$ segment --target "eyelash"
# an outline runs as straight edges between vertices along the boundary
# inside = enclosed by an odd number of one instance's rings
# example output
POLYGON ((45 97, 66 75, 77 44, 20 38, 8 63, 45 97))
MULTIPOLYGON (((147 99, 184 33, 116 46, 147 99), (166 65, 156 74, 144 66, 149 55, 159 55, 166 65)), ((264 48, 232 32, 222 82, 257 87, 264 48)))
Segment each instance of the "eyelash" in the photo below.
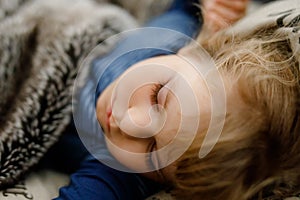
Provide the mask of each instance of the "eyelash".
POLYGON ((158 94, 158 93, 163 86, 162 84, 156 84, 152 87, 151 96, 150 94, 151 99, 151 103, 154 104, 158 104, 158 98, 157 100, 158 94))
MULTIPOLYGON (((155 84, 152 88, 150 98, 151 98, 151 102, 153 105, 158 104, 158 94, 160 90, 163 86, 162 84, 155 84)), ((155 149, 156 142, 154 141, 151 145, 149 149, 149 153, 148 153, 146 158, 146 162, 149 167, 149 168, 156 169, 156 167, 153 163, 152 156, 153 156, 153 152, 155 149)))

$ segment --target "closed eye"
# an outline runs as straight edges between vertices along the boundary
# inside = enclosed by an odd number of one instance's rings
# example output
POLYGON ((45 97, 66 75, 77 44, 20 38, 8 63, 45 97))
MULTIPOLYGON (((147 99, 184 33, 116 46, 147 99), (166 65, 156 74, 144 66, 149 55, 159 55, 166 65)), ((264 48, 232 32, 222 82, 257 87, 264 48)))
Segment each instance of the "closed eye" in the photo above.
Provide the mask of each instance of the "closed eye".
POLYGON ((153 105, 158 104, 158 94, 160 90, 163 86, 162 84, 157 84, 153 85, 151 92, 150 99, 151 97, 151 104, 153 105))

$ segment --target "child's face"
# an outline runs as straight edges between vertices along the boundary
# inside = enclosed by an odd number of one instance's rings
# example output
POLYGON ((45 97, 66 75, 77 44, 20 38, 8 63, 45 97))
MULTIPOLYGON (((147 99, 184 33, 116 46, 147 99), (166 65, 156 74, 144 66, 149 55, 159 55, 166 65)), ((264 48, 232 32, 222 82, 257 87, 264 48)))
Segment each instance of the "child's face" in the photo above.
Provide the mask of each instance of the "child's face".
MULTIPOLYGON (((210 97, 204 80, 196 71, 192 65, 177 55, 167 55, 153 58, 137 63, 126 71, 103 92, 98 99, 97 104, 97 117, 105 133, 108 148, 114 157, 122 164, 131 169, 138 172, 149 172, 159 168, 165 177, 172 180, 172 168, 170 164, 177 160, 184 152, 188 146, 182 144, 185 139, 189 137, 193 139, 197 133, 190 133, 196 130, 199 132, 203 129, 207 128, 209 120, 205 120, 210 114, 210 97), (201 116, 201 124, 198 117, 201 116)), ((153 177, 155 178, 155 173, 152 173, 153 177)))

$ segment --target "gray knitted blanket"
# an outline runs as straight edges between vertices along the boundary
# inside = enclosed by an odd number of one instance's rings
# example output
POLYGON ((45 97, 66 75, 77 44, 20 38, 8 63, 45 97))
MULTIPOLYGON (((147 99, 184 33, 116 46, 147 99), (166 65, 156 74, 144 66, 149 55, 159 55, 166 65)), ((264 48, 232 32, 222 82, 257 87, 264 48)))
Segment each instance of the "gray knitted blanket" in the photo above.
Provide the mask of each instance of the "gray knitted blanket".
POLYGON ((88 0, 0 0, 0 131, 0 189, 13 184, 37 162, 58 138, 71 119, 71 100, 73 83, 76 76, 78 67, 86 55, 99 43, 103 48, 103 53, 107 52, 113 44, 105 44, 105 39, 126 29, 136 26, 136 20, 122 8, 104 2, 88 0))

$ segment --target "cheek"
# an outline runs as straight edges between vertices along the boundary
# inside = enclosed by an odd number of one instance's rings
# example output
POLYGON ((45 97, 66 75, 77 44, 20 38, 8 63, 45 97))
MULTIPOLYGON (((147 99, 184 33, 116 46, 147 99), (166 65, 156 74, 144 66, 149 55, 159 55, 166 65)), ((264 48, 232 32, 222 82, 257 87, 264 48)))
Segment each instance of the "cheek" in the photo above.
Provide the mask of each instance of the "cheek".
MULTIPOLYGON (((136 145, 130 142, 126 142, 121 140, 115 140, 111 141, 110 139, 106 138, 106 142, 108 150, 112 154, 114 158, 124 166, 135 172, 145 172, 149 171, 148 167, 146 163, 146 153, 140 153, 141 151, 141 146, 134 146, 136 145), (134 152, 138 152, 139 153, 134 153, 134 152)), ((122 167, 119 168, 122 169, 122 167)))

